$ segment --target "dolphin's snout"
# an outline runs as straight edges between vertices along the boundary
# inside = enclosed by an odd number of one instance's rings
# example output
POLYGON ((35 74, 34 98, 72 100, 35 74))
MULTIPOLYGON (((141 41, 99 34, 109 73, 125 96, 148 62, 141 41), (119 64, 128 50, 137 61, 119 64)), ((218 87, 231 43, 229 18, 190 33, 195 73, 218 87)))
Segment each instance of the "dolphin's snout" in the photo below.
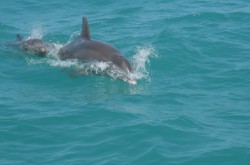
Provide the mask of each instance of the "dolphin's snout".
POLYGON ((42 53, 46 53, 46 49, 44 48, 40 48, 40 52, 42 53))
POLYGON ((137 83, 137 81, 133 80, 128 80, 128 83, 134 85, 138 84, 137 83))
POLYGON ((45 52, 46 51, 45 48, 41 48, 40 50, 41 52, 45 52))

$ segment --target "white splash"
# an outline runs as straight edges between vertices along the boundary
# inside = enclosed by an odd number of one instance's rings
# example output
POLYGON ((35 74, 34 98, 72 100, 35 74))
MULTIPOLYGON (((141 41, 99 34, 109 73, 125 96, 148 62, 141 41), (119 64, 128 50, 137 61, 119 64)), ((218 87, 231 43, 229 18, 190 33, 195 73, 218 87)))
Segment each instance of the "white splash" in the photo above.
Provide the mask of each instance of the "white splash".
POLYGON ((48 43, 49 47, 48 45, 48 56, 59 60, 58 51, 59 53, 60 48, 64 47, 63 46, 62 44, 56 43, 48 43))
POLYGON ((36 65, 44 63, 42 60, 34 59, 26 58, 27 63, 30 65, 36 65))
MULTIPOLYGON (((45 41, 43 42, 47 43, 48 55, 49 57, 53 57, 53 58, 57 59, 59 58, 58 53, 61 47, 63 47, 63 44, 58 43, 54 43, 45 41)), ((36 27, 32 29, 30 37, 29 35, 26 40, 31 39, 42 39, 45 34, 45 33, 42 27, 40 26, 36 26, 36 27)))
POLYGON ((26 38, 29 39, 34 39, 34 38, 38 39, 42 39, 45 34, 45 33, 42 27, 41 26, 37 26, 33 28, 31 32, 31 35, 26 38))
POLYGON ((142 46, 138 46, 136 52, 136 54, 132 57, 132 61, 131 61, 133 69, 134 69, 134 73, 131 74, 131 78, 134 79, 138 80, 143 79, 149 79, 149 69, 148 69, 150 62, 150 57, 157 57, 157 53, 153 46, 150 44, 149 44, 142 46))
POLYGON ((79 36, 79 31, 76 31, 74 32, 70 35, 69 41, 68 39, 67 44, 71 42, 78 36, 79 36))
POLYGON ((58 59, 50 59, 46 61, 50 66, 56 67, 69 68, 78 66, 78 61, 76 60, 67 60, 63 61, 58 59))
POLYGON ((64 45, 58 44, 54 44, 54 45, 49 52, 49 58, 39 59, 27 59, 27 63, 31 65, 43 64, 47 64, 52 67, 58 67, 66 69, 68 69, 72 72, 72 69, 77 72, 77 75, 83 74, 84 75, 90 74, 103 75, 107 75, 113 78, 114 79, 119 79, 127 82, 131 84, 136 84, 137 79, 138 80, 145 79, 150 79, 149 73, 149 69, 150 57, 157 57, 157 54, 154 48, 151 44, 149 44, 142 46, 138 46, 135 55, 133 56, 132 57, 130 61, 132 65, 133 69, 134 72, 130 74, 125 73, 119 68, 113 65, 109 62, 100 62, 96 61, 92 62, 82 62, 76 59, 60 60, 58 53, 59 49, 64 45))

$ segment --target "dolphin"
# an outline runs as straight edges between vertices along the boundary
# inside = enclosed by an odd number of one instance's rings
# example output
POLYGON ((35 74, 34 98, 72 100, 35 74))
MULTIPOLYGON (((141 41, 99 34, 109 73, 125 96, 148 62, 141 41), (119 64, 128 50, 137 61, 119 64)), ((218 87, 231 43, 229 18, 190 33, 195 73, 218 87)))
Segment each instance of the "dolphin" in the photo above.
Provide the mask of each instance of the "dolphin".
POLYGON ((49 45, 41 39, 34 38, 30 39, 24 40, 20 34, 17 34, 16 41, 14 42, 5 44, 5 45, 17 47, 22 50, 26 51, 26 52, 40 56, 44 56, 48 53, 49 45))
MULTIPOLYGON (((61 60, 70 59, 76 59, 87 62, 91 61, 110 62, 114 65, 116 66, 127 75, 128 74, 133 72, 133 70, 130 64, 123 56, 119 50, 113 46, 105 42, 97 40, 92 40, 90 36, 90 32, 88 22, 86 17, 82 17, 82 29, 80 34, 75 40, 64 46, 59 50, 59 56, 61 60)), ((128 82, 132 84, 136 84, 136 81, 134 80, 129 79, 128 82)))

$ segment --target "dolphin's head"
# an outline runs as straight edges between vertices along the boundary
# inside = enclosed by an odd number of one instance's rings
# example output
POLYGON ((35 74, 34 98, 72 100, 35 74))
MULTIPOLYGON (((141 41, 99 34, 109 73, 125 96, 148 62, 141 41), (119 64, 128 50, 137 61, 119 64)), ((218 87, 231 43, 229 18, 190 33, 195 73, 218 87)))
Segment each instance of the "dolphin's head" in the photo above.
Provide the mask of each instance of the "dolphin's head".
POLYGON ((133 71, 133 70, 130 64, 123 56, 119 55, 117 56, 115 56, 112 61, 115 65, 119 67, 120 69, 126 73, 125 78, 124 76, 124 80, 131 84, 133 84, 133 85, 137 84, 136 80, 135 80, 130 77, 130 73, 134 72, 133 71))
POLYGON ((40 39, 27 39, 29 40, 22 41, 20 45, 20 48, 31 53, 33 53, 37 55, 43 56, 46 55, 46 54, 48 50, 47 51, 47 47, 46 43, 45 43, 40 39))

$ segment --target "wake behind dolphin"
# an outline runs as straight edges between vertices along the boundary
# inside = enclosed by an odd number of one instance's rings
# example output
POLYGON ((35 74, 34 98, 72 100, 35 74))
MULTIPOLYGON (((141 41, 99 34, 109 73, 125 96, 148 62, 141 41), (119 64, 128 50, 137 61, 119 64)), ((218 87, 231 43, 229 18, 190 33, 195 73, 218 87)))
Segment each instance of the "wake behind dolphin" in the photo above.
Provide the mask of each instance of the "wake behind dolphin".
MULTIPOLYGON (((59 55, 61 60, 70 59, 77 59, 86 62, 92 61, 105 62, 111 62, 112 64, 113 65, 117 67, 127 75, 133 72, 133 70, 130 64, 123 56, 118 49, 111 45, 102 41, 94 40, 91 39, 90 34, 87 18, 83 16, 83 20, 81 34, 72 42, 62 47, 59 51, 59 55)), ((128 82, 131 84, 136 84, 136 81, 131 79, 128 75, 127 77, 123 80, 128 82)))

